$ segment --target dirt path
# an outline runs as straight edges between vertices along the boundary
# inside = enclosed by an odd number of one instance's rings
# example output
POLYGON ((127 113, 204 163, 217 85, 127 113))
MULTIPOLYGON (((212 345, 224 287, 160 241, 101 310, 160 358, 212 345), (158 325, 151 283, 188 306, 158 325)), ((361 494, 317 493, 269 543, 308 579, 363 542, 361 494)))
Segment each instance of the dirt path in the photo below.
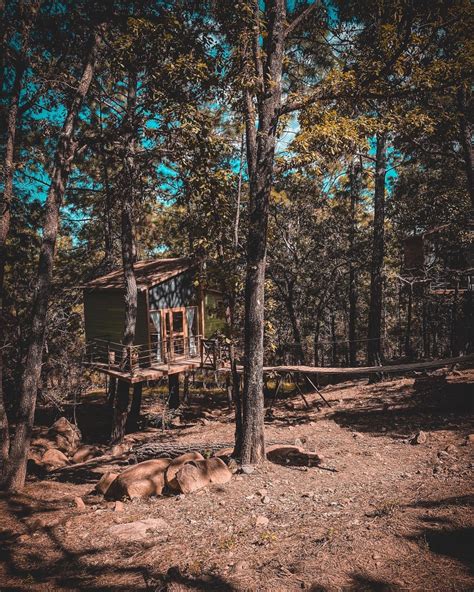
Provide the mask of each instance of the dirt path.
MULTIPOLYGON (((316 468, 282 466, 267 462, 250 475, 236 475, 229 484, 189 495, 125 503, 121 512, 94 495, 90 497, 91 483, 78 484, 49 481, 31 481, 21 495, 0 499, 0 590, 99 590, 103 591, 154 590, 293 591, 383 590, 442 591, 474 589, 473 559, 474 539, 472 476, 474 443, 466 445, 466 437, 474 432, 472 413, 473 370, 454 377, 442 388, 415 394, 412 380, 402 379, 373 385, 349 383, 323 390, 333 407, 306 411, 297 397, 277 402, 273 419, 267 426, 267 439, 289 442, 300 439, 308 450, 321 454, 324 466, 336 469, 337 473, 316 468), (162 519, 141 539, 121 538, 110 531, 111 526, 145 519, 162 519), (415 446, 408 440, 422 429, 427 441, 415 446), (79 511, 74 503, 74 497, 82 495, 87 507, 79 511)), ((210 406, 204 419, 166 433, 165 440, 179 442, 232 441, 233 434, 232 416, 221 407, 214 415, 210 406)), ((308 396, 313 405, 318 397, 308 396)))

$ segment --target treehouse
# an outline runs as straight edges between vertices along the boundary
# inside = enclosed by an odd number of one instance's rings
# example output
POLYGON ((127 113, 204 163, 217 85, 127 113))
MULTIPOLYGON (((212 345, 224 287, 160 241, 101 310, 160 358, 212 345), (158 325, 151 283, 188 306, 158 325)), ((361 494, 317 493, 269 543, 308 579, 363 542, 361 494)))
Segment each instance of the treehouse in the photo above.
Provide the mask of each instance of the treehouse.
POLYGON ((137 262, 134 266, 138 290, 135 340, 132 346, 126 347, 121 344, 125 319, 125 296, 123 271, 119 270, 93 280, 83 286, 86 345, 85 363, 102 372, 133 383, 156 379, 166 375, 188 370, 209 362, 216 356, 215 343, 211 338, 225 329, 225 310, 220 292, 205 285, 197 264, 188 258, 169 258, 137 262))
POLYGON ((437 227, 423 233, 410 236, 404 240, 404 275, 410 277, 414 283, 426 284, 433 295, 448 295, 457 292, 463 293, 474 291, 474 223, 472 222, 461 236, 454 233, 452 228, 448 225, 437 227))

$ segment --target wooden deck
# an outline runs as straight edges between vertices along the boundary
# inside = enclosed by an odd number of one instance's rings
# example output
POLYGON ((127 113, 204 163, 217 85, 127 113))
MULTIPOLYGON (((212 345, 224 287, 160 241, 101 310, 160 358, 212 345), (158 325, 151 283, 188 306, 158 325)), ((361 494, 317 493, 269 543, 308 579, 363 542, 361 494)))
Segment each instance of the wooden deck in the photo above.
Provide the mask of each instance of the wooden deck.
POLYGON ((201 367, 201 357, 194 357, 192 358, 185 358, 176 360, 167 364, 155 364, 149 367, 136 369, 133 374, 127 372, 123 372, 110 368, 107 364, 97 363, 88 364, 89 368, 127 382, 132 384, 149 381, 158 380, 166 376, 183 372, 194 370, 201 367))

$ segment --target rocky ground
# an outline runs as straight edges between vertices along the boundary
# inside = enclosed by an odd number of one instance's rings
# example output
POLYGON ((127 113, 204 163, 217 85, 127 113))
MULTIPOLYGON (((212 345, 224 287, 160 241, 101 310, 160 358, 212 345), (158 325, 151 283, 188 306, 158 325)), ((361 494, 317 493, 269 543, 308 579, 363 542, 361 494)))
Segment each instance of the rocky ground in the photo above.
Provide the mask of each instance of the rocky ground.
MULTIPOLYGON (((108 458, 30 480, 21 494, 0 498, 0 590, 188 591, 192 590, 261 591, 311 590, 316 591, 360 590, 458 591, 474 589, 473 559, 474 527, 472 484, 474 425, 472 414, 474 370, 449 375, 447 383, 421 385, 415 391, 412 379, 400 379, 369 385, 364 380, 327 387, 322 391, 332 408, 318 406, 318 395, 308 395, 310 410, 296 394, 278 400, 265 430, 268 441, 299 444, 323 457, 320 467, 303 467, 267 462, 250 474, 236 473, 226 485, 215 485, 192 494, 110 503, 92 489, 104 471, 123 470, 129 454, 118 460, 108 458)), ((181 445, 233 441, 233 423, 222 396, 195 397, 178 424, 165 431, 156 428, 128 436, 127 440, 158 441, 181 445)), ((149 393, 146 399, 147 411, 156 411, 156 399, 149 393)))

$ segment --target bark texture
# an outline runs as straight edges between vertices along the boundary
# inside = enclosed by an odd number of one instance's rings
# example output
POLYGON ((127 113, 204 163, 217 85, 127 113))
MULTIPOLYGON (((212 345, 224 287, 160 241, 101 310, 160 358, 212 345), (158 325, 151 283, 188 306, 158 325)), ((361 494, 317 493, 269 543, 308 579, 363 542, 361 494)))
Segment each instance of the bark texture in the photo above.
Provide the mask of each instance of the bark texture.
MULTIPOLYGON (((129 71, 127 102, 127 111, 124 123, 124 132, 123 136, 125 149, 123 163, 123 190, 121 216, 121 228, 122 260, 125 290, 125 317, 124 330, 122 342, 124 346, 123 355, 130 358, 128 362, 132 363, 130 352, 135 338, 137 311, 137 286, 134 265, 136 257, 134 241, 134 211, 136 204, 136 189, 137 175, 135 157, 136 142, 135 137, 135 117, 137 86, 137 80, 136 71, 129 71)), ((119 379, 114 410, 111 442, 115 444, 123 440, 129 410, 130 398, 130 384, 119 379)))
POLYGON ((10 448, 10 455, 5 467, 4 487, 9 491, 22 488, 25 483, 28 452, 35 410, 38 386, 40 376, 48 305, 50 293, 56 242, 60 219, 60 209, 77 146, 74 134, 78 121, 79 113, 92 81, 102 34, 102 26, 98 26, 92 33, 89 51, 87 53, 80 81, 63 125, 55 157, 52 179, 45 206, 45 214, 36 288, 33 302, 31 330, 21 388, 16 429, 10 448))
POLYGON ((357 340, 358 300, 358 268, 356 260, 357 213, 357 207, 359 199, 361 182, 361 168, 359 163, 353 160, 350 167, 350 202, 349 255, 349 316, 348 326, 349 340, 349 363, 352 367, 357 365, 357 340))
POLYGON ((263 369, 264 309, 264 288, 267 245, 268 207, 272 183, 277 125, 281 106, 281 79, 285 40, 286 8, 284 0, 274 0, 265 6, 267 29, 263 39, 263 48, 259 47, 262 34, 258 2, 252 2, 254 25, 247 61, 253 63, 252 72, 256 79, 254 91, 246 89, 244 99, 245 109, 247 158, 249 177, 249 226, 247 240, 247 264, 245 288, 245 319, 243 413, 241 456, 243 464, 256 464, 264 458, 265 452, 264 429, 263 369))
POLYGON ((375 173, 374 212, 370 291, 367 356, 369 365, 378 365, 382 363, 383 357, 381 338, 383 291, 383 267, 385 247, 385 235, 384 231, 385 217, 385 188, 386 166, 386 137, 384 133, 378 133, 377 137, 375 173))
MULTIPOLYGON (((7 410, 7 403, 4 398, 3 387, 3 348, 6 338, 4 331, 4 280, 6 260, 6 243, 10 228, 11 206, 13 195, 13 183, 15 168, 15 145, 24 75, 28 62, 30 32, 40 5, 40 1, 34 1, 28 7, 23 2, 20 7, 23 17, 21 27, 21 46, 16 59, 13 85, 8 108, 6 132, 5 157, 3 168, 3 181, 4 189, 0 204, 0 419, 1 439, 0 460, 3 466, 8 460, 10 444, 9 424, 7 410)), ((6 6, 2 6, 2 62, 1 66, 2 80, 0 90, 3 84, 3 76, 7 53, 6 48, 7 37, 3 11, 6 6)))

